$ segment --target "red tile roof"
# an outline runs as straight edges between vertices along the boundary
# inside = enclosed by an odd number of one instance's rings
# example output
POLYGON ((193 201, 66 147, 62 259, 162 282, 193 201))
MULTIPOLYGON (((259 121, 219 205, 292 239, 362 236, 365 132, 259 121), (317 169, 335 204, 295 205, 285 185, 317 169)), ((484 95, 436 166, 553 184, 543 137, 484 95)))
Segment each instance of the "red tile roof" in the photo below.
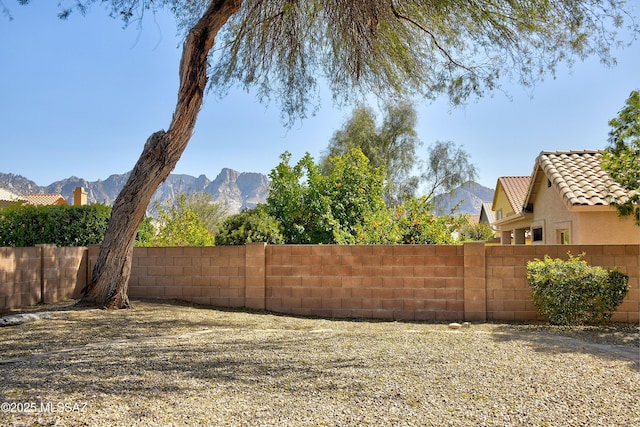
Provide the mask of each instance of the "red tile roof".
POLYGON ((19 197, 15 194, 7 190, 0 188, 0 201, 14 202, 19 200, 19 197))
POLYGON ((601 167, 601 160, 602 150, 573 150, 568 151, 542 152, 536 160, 535 174, 539 166, 567 204, 587 206, 608 205, 610 200, 625 201, 628 191, 612 179, 601 167))
POLYGON ((528 193, 529 185, 531 180, 531 176, 507 176, 505 177, 498 177, 498 183, 502 188, 509 202, 514 213, 518 214, 522 212, 525 200, 528 193))
POLYGON ((23 194, 19 195, 20 199, 25 201, 29 204, 39 206, 56 205, 63 204, 67 204, 65 198, 60 194, 23 194))

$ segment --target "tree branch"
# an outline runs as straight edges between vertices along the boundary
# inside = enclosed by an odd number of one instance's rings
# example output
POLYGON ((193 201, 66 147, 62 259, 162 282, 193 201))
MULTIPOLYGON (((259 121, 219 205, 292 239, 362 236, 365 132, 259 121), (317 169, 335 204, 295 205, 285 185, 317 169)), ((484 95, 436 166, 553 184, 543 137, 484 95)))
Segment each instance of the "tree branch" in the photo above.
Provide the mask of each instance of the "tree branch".
POLYGON ((457 61, 450 55, 448 51, 441 46, 438 41, 434 34, 419 23, 412 19, 399 13, 392 1, 391 4, 391 8, 393 13, 395 17, 401 20, 408 22, 418 28, 429 36, 436 47, 447 59, 451 63, 471 73, 475 72, 469 67, 462 64, 457 61))

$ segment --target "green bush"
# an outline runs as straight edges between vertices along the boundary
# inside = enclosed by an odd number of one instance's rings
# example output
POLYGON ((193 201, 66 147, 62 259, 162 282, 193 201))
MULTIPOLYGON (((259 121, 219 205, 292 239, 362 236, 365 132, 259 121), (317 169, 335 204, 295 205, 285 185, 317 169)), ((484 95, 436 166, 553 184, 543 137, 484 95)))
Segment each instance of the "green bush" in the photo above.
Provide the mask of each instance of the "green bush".
POLYGON ((532 290, 533 302, 540 314, 556 325, 571 325, 591 323, 599 323, 610 318, 616 308, 623 300, 628 292, 628 276, 616 270, 608 270, 598 266, 590 266, 582 258, 583 254, 575 257, 568 253, 569 259, 565 261, 545 256, 543 260, 536 259, 527 263, 527 280, 532 290))
POLYGON ((200 216, 194 210, 187 206, 187 199, 185 194, 181 194, 176 200, 174 204, 164 207, 157 203, 156 208, 158 211, 157 223, 158 231, 148 242, 147 246, 214 246, 214 236, 208 229, 206 224, 200 216))
MULTIPOLYGON (((60 247, 79 246, 86 246, 101 243, 104 238, 112 208, 102 204, 95 204, 80 206, 61 205, 39 206, 16 204, 0 210, 0 247, 30 247, 39 244, 54 244, 60 247)), ((149 220, 145 220, 139 229, 137 240, 145 234, 141 232, 145 225, 150 226, 149 220)))
POLYGON ((461 239, 465 241, 487 241, 493 239, 495 236, 495 234, 488 223, 470 223, 462 227, 461 234, 461 239))
POLYGON ((280 229, 280 223, 274 218, 267 213, 264 205, 259 205, 255 208, 250 210, 246 210, 238 214, 229 216, 225 219, 215 240, 217 245, 242 245, 253 242, 265 242, 271 244, 280 244, 284 243, 284 238, 280 229))
POLYGON ((0 210, 0 246, 19 247, 27 247, 39 244, 55 244, 59 246, 83 246, 102 243, 112 208, 105 205, 97 204, 82 206, 55 205, 49 206, 16 205, 0 210))

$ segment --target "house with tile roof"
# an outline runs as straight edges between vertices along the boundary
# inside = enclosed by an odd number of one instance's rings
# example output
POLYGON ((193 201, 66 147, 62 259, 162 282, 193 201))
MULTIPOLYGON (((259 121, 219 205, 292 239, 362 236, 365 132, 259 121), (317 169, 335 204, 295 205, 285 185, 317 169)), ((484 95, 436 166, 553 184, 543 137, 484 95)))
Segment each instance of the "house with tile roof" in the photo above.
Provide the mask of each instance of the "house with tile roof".
POLYGON ((62 205, 66 205, 67 203, 63 196, 60 194, 20 194, 18 197, 23 200, 28 204, 36 206, 62 205))
MULTIPOLYGON (((509 224, 521 222, 523 207, 531 179, 531 176, 508 176, 498 178, 491 209, 494 213, 495 219, 493 225, 495 231, 501 234, 502 230, 499 224, 509 224)), ((515 240, 514 243, 523 244, 526 242, 526 230, 522 232, 514 233, 512 229, 509 229, 510 236, 515 240)), ((504 243, 503 238, 500 242, 504 243)))
POLYGON ((478 223, 485 223, 489 225, 491 229, 495 231, 494 224, 495 220, 496 220, 494 211, 492 209, 492 202, 482 202, 478 223))
POLYGON ((0 208, 4 208, 9 206, 14 203, 18 202, 22 200, 19 196, 7 190, 3 189, 0 188, 0 208))
POLYGON ((640 243, 640 229, 631 217, 619 217, 615 208, 610 202, 616 200, 623 201, 627 195, 627 191, 610 177, 601 167, 601 150, 572 150, 570 151, 544 151, 536 158, 533 172, 524 191, 524 177, 506 177, 499 179, 492 208, 496 214, 496 226, 499 230, 502 244, 524 244, 529 236, 532 244, 633 244, 640 243), (506 210, 506 214, 499 218, 498 209, 506 210))
MULTIPOLYGON (((18 202, 30 205, 39 206, 64 205, 68 204, 65 198, 60 194, 14 194, 7 190, 0 188, 0 208, 4 208, 9 206, 14 203, 18 202)), ((82 187, 76 187, 73 193, 73 205, 87 205, 87 191, 82 187)))

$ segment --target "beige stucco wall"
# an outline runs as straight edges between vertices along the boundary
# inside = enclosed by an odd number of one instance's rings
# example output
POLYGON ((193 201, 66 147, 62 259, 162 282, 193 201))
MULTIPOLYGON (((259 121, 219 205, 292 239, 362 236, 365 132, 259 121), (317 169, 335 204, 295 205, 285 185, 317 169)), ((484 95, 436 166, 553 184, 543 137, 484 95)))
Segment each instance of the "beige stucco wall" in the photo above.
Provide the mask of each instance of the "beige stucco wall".
POLYGON ((514 212, 504 191, 501 185, 498 183, 495 194, 494 199, 493 209, 496 214, 496 219, 498 219, 497 212, 502 208, 502 219, 506 218, 509 216, 513 216, 514 212))
POLYGON ((619 217, 614 209, 610 208, 607 212, 583 212, 577 213, 578 221, 575 244, 640 244, 640 228, 636 225, 631 217, 619 217))
POLYGON ((560 243, 558 239, 559 230, 568 229, 570 233, 570 244, 635 244, 640 243, 640 227, 636 226, 631 218, 619 218, 614 207, 582 207, 570 209, 560 197, 557 190, 554 186, 548 187, 546 179, 542 179, 537 189, 537 193, 533 201, 534 210, 531 220, 532 229, 539 226, 543 227, 544 241, 531 243, 536 244, 555 244, 560 243))

